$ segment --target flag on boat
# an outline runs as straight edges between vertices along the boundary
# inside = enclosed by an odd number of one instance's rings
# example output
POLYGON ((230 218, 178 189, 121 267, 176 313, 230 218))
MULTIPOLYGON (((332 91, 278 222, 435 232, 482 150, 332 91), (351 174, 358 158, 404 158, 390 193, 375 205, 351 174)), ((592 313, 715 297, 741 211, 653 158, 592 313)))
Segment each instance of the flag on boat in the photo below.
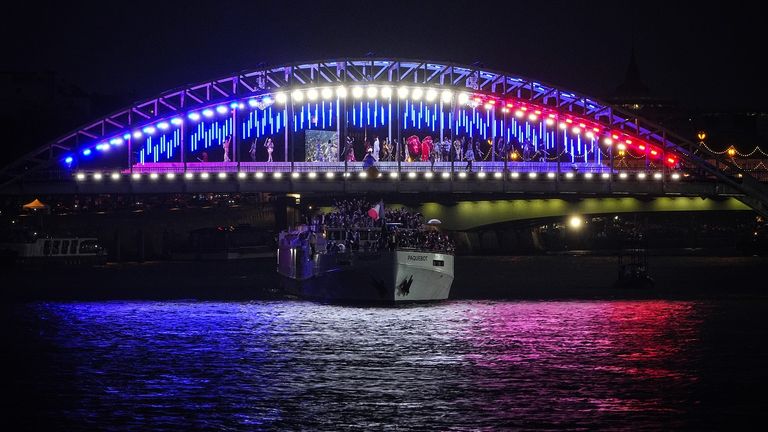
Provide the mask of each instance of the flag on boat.
POLYGON ((383 204, 383 200, 372 207, 367 213, 372 219, 377 220, 383 216, 383 210, 384 212, 383 204))

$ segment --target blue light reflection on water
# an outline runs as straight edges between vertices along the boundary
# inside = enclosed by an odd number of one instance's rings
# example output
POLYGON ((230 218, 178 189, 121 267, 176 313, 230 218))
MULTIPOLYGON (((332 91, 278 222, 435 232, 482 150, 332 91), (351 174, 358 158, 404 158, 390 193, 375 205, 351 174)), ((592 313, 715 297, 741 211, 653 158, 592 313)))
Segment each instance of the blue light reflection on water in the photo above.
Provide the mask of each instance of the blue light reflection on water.
POLYGON ((65 419, 68 423, 103 428, 260 428, 325 430, 395 428, 465 429, 530 428, 671 427, 686 425, 697 402, 694 390, 698 380, 699 331, 708 307, 694 302, 650 301, 565 301, 561 302, 459 302, 396 308, 358 308, 297 302, 214 303, 202 302, 141 302, 53 303, 24 306, 42 323, 38 343, 46 348, 41 374, 52 382, 45 415, 65 419))

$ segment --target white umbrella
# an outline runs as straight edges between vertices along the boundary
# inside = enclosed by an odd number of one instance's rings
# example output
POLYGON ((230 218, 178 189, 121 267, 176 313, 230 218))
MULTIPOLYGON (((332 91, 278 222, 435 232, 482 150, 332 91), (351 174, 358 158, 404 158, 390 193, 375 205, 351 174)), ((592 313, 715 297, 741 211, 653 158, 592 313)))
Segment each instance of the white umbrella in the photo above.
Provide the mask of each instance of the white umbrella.
POLYGON ((441 223, 442 222, 438 219, 431 219, 426 223, 429 225, 440 225, 441 223))

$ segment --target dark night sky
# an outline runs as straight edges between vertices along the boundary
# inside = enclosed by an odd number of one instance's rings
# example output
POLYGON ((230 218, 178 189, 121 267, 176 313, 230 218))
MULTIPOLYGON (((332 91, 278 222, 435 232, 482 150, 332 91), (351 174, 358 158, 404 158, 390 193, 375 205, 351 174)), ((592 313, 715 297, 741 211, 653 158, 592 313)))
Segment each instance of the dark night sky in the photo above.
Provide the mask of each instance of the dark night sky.
POLYGON ((762 81, 762 69, 755 66, 766 41, 762 14, 750 7, 681 5, 674 1, 654 2, 523 2, 507 1, 493 6, 480 1, 460 2, 333 2, 325 6, 319 2, 193 1, 138 1, 112 2, 14 2, 4 21, 13 23, 2 28, 2 70, 20 71, 47 68, 88 90, 106 93, 134 92, 136 98, 150 97, 164 90, 257 66, 262 61, 268 64, 366 54, 482 63, 491 68, 509 71, 599 97, 610 93, 622 80, 628 62, 633 33, 641 76, 656 96, 674 98, 687 108, 714 110, 766 109, 766 87, 762 81))

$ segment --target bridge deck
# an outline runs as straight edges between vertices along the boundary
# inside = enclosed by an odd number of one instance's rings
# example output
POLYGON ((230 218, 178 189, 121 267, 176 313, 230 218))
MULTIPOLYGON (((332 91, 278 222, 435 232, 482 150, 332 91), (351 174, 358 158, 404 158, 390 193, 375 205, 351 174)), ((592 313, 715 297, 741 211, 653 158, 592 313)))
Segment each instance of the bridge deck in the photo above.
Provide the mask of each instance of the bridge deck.
MULTIPOLYGON (((184 163, 176 162, 164 163, 155 163, 135 164, 131 170, 122 170, 123 173, 140 173, 144 174, 159 173, 214 173, 236 173, 240 172, 251 173, 261 172, 268 173, 276 172, 287 173, 297 172, 302 173, 316 172, 320 173, 333 172, 331 173, 358 172, 364 171, 363 162, 232 162, 200 162, 184 163)), ((472 171, 493 173, 507 171, 544 173, 551 172, 563 172, 598 173, 611 172, 611 168, 602 164, 579 162, 572 163, 542 162, 507 162, 474 162, 472 171)), ((375 166, 384 173, 397 172, 459 172, 468 170, 468 162, 460 162, 423 162, 378 162, 375 166)))

